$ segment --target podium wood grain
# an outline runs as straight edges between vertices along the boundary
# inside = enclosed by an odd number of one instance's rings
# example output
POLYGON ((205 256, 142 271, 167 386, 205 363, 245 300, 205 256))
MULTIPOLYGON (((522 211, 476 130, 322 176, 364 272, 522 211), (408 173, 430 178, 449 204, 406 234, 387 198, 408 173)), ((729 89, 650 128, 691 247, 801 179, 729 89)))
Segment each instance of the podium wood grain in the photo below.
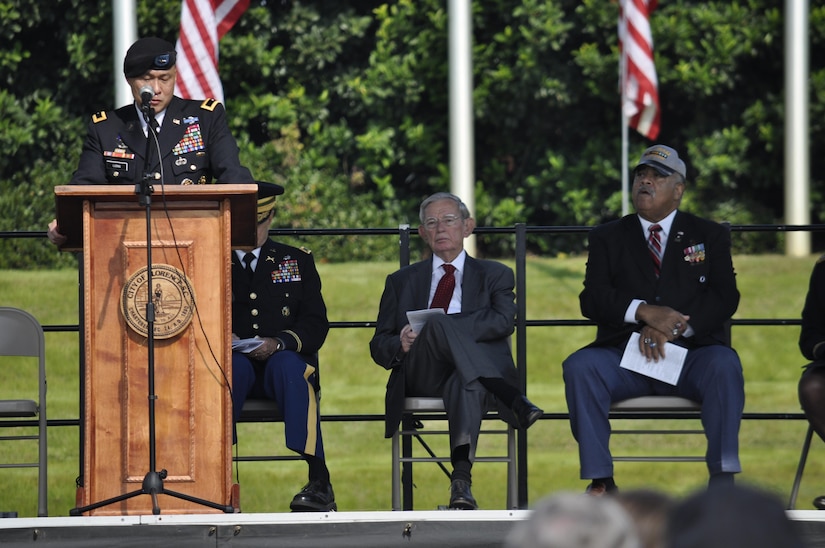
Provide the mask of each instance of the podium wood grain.
MULTIPOLYGON (((233 215, 248 216, 254 233, 255 185, 215 185, 166 189, 169 199, 163 202, 153 195, 151 223, 153 265, 168 265, 183 272, 190 281, 195 304, 191 322, 179 335, 154 340, 154 411, 156 471, 167 470, 163 488, 222 505, 235 505, 231 480, 232 419, 229 387, 231 376, 231 248, 254 246, 254 234, 233 235, 233 215)), ((77 218, 82 224, 84 307, 83 449, 82 486, 77 490, 79 508, 141 489, 143 479, 150 470, 149 369, 148 338, 129 327, 121 311, 124 287, 133 274, 147 267, 146 211, 131 188, 90 186, 86 187, 57 187, 58 205, 67 196, 62 212, 58 207, 58 226, 77 218)), ((143 494, 90 511, 89 515, 152 514, 151 496, 143 494)), ((207 513, 219 510, 171 496, 159 495, 158 502, 162 514, 207 513)), ((156 327, 165 311, 156 309, 156 327)), ((235 222, 234 230, 245 223, 235 222)))

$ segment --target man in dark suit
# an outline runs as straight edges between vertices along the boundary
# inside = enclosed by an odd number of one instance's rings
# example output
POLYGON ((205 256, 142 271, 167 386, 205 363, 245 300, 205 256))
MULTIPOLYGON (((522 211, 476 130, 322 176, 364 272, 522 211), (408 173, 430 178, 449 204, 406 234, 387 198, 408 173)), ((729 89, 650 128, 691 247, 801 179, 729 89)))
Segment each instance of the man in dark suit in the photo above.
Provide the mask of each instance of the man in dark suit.
POLYGON ((659 144, 644 151, 633 173, 632 199, 636 213, 594 228, 589 235, 589 254, 580 305, 583 315, 598 324, 596 341, 570 355, 562 365, 572 433, 578 442, 582 479, 592 480, 586 491, 595 496, 616 490, 609 444, 610 430, 608 415, 611 402, 652 394, 681 396, 702 403, 702 420, 708 443, 706 457, 711 487, 732 484, 734 474, 741 471, 738 453, 738 432, 744 404, 744 383, 741 362, 730 344, 727 324, 738 307, 739 298, 731 256, 729 231, 721 225, 678 210, 686 185, 686 166, 675 149, 659 144), (687 348, 682 372, 675 386, 620 367, 623 353, 641 353, 648 360, 657 361, 666 357, 666 342, 687 348), (632 333, 640 333, 637 345, 629 345, 628 341, 632 333))
MULTIPOLYGON (((139 184, 147 173, 154 174, 150 184, 207 184, 217 180, 223 183, 254 183, 249 170, 240 164, 238 145, 229 130, 223 105, 214 99, 184 100, 174 95, 176 79, 176 52, 173 44, 159 38, 149 37, 137 40, 129 49, 124 59, 124 74, 136 101, 113 111, 101 111, 92 115, 78 166, 69 184, 139 184), (148 104, 143 102, 140 91, 150 89, 153 94, 148 104), (149 135, 148 124, 155 128, 154 135, 149 135), (149 160, 147 165, 147 139, 149 160)), ((59 246, 66 240, 53 220, 49 227, 48 238, 59 246)))
POLYGON ((238 250, 232 255, 232 319, 233 341, 263 341, 257 348, 233 351, 232 372, 233 419, 236 423, 247 397, 273 399, 284 417, 286 446, 301 455, 309 464, 309 481, 293 499, 289 507, 294 511, 329 511, 337 509, 329 473, 325 461, 318 403, 318 352, 325 340, 329 327, 319 274, 310 251, 276 242, 267 236, 274 215, 275 197, 283 193, 283 187, 274 184, 258 182, 258 247, 250 252, 238 250))
POLYGON ((502 417, 515 427, 526 429, 544 414, 520 392, 509 342, 514 326, 515 312, 514 275, 511 269, 498 262, 475 259, 467 255, 462 243, 474 230, 475 224, 465 204, 457 197, 448 193, 436 193, 421 203, 419 234, 432 250, 431 258, 406 267, 388 276, 381 300, 375 333, 370 343, 371 355, 376 363, 391 371, 386 397, 386 437, 391 437, 400 422, 405 395, 440 397, 444 399, 449 424, 452 466, 450 508, 477 509, 477 504, 471 492, 471 469, 482 419, 488 407, 490 395, 494 396, 502 417), (407 320, 407 312, 436 307, 443 308, 447 314, 431 317, 417 333, 407 320), (454 289, 440 290, 448 279, 454 289))

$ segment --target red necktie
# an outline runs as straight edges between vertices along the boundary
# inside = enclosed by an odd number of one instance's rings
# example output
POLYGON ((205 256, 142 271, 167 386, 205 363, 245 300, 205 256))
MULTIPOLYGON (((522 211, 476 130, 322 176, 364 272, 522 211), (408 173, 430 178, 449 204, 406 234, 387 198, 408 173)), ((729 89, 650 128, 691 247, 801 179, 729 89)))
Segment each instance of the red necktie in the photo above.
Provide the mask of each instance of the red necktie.
POLYGON ((654 264, 654 270, 657 278, 660 274, 662 254, 661 241, 659 232, 663 229, 659 224, 654 224, 649 227, 648 247, 654 264))
POLYGON ((453 265, 444 263, 442 266, 446 273, 441 278, 436 289, 430 308, 443 308, 446 314, 447 313, 455 285, 455 279, 454 274, 455 268, 453 265))

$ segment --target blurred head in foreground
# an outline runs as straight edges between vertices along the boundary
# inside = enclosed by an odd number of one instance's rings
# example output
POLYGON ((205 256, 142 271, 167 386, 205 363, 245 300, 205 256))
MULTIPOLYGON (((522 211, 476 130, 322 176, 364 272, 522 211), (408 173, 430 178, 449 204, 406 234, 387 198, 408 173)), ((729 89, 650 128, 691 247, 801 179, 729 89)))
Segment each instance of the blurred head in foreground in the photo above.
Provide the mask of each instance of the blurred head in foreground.
POLYGON ((547 497, 538 502, 527 520, 517 524, 506 539, 505 548, 639 548, 640 544, 633 521, 617 501, 610 497, 593 497, 571 492, 560 492, 547 497))

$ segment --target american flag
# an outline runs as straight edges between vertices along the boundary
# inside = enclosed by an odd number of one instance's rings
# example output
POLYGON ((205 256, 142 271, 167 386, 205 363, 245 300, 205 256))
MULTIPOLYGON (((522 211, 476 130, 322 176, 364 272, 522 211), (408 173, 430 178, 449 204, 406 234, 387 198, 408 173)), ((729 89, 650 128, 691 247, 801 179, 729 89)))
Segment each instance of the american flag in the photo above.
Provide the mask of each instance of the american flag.
POLYGON ((660 115, 657 78, 653 57, 653 42, 649 22, 649 16, 657 6, 657 0, 621 0, 618 29, 620 56, 620 81, 623 113, 628 120, 628 125, 652 141, 658 136, 660 125, 660 115))
POLYGON ((177 57, 177 94, 186 99, 195 99, 214 98, 222 102, 224 101, 222 86, 218 73, 218 42, 231 28, 249 6, 249 0, 182 0, 180 35, 176 45, 177 57))

